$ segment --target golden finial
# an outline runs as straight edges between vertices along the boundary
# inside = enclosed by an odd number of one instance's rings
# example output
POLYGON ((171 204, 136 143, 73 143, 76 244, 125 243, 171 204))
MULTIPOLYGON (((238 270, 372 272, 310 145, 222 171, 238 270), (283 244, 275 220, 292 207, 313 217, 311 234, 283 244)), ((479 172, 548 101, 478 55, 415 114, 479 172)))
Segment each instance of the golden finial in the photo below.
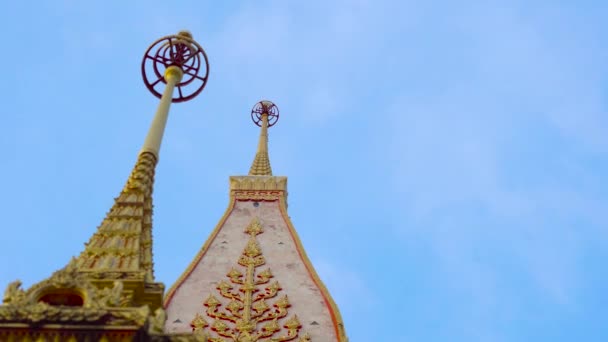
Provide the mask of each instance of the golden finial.
POLYGON ((255 157, 249 172, 249 175, 253 175, 272 176, 272 170, 270 164, 268 152, 268 135, 267 131, 269 127, 271 127, 278 121, 279 115, 278 107, 273 103, 269 101, 260 101, 252 108, 251 117, 255 124, 261 127, 261 131, 258 146, 255 157))
POLYGON ((141 152, 148 152, 154 154, 157 159, 171 103, 188 101, 198 95, 206 85, 209 69, 207 57, 202 47, 192 39, 192 34, 187 31, 181 31, 177 34, 161 38, 152 44, 145 53, 141 67, 143 79, 146 86, 153 94, 161 100, 141 152), (177 94, 173 95, 175 89, 177 94))

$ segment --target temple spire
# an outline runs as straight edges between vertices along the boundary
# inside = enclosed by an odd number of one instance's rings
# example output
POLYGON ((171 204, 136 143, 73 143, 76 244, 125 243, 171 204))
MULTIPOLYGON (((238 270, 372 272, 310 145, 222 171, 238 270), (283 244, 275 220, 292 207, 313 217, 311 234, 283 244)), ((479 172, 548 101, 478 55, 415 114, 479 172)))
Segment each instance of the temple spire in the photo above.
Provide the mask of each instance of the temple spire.
POLYGON ((262 125, 259 140, 258 146, 254 160, 249 171, 249 175, 259 175, 270 176, 272 175, 272 171, 269 159, 268 150, 268 135, 267 131, 268 127, 268 114, 263 112, 262 117, 262 125))
POLYGON ((259 101, 254 107, 251 114, 255 124, 261 127, 260 135, 256 154, 250 169, 249 174, 251 176, 273 176, 268 153, 268 128, 274 125, 278 119, 279 115, 278 107, 269 101, 259 101))
POLYGON ((128 272, 136 278, 149 282, 153 281, 152 238, 152 196, 154 181, 155 168, 158 161, 161 144, 168 117, 171 102, 183 102, 193 98, 202 90, 206 83, 208 72, 207 58, 202 48, 192 38, 190 33, 183 31, 175 35, 164 37, 152 44, 145 54, 142 63, 142 72, 145 85, 155 96, 161 99, 136 163, 121 193, 95 233, 86 245, 85 249, 77 259, 76 264, 81 272, 100 274, 106 272, 128 272), (190 87, 182 89, 186 84, 190 87))
POLYGON ((166 333, 190 333, 210 341, 237 341, 348 342, 342 319, 336 305, 310 261, 287 212, 287 176, 272 176, 268 155, 267 132, 278 120, 279 112, 275 105, 268 101, 261 101, 255 105, 251 113, 252 119, 261 129, 257 151, 249 175, 230 177, 229 205, 221 219, 197 255, 165 296, 164 305, 167 315, 164 328, 166 333))
POLYGON ((141 68, 145 85, 156 97, 160 98, 160 103, 134 167, 125 185, 109 211, 79 256, 71 260, 67 266, 26 290, 21 288, 20 280, 9 284, 0 308, 0 341, 184 341, 208 341, 202 338, 186 336, 166 336, 163 331, 166 315, 162 305, 165 284, 154 281, 152 251, 152 198, 155 170, 171 103, 189 101, 202 91, 207 81, 209 67, 206 54, 188 32, 180 32, 176 35, 166 36, 153 43, 144 55, 141 68))

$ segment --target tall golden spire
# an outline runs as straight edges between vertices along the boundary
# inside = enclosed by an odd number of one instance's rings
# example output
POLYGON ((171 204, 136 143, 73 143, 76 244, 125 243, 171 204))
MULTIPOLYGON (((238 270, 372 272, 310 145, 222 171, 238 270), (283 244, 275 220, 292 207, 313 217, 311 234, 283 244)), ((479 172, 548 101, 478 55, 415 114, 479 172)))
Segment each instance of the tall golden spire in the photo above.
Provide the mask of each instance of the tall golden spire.
POLYGON ((85 249, 78 258, 77 263, 79 270, 87 272, 127 272, 134 273, 135 278, 142 277, 146 281, 153 282, 152 241, 152 198, 154 175, 164 131, 175 86, 181 79, 184 73, 178 66, 170 66, 165 72, 166 87, 137 161, 125 186, 104 220, 86 245, 85 249))
POLYGON ((160 98, 160 103, 134 167, 124 187, 110 210, 79 256, 72 259, 67 266, 26 290, 20 288, 22 282, 16 281, 9 284, 0 309, 0 341, 15 341, 86 340, 97 341, 166 340, 162 335, 166 316, 162 308, 163 284, 154 282, 152 258, 152 196, 155 170, 171 103, 187 101, 201 92, 207 81, 208 71, 207 57, 202 49, 186 31, 159 39, 146 51, 142 64, 142 71, 145 84, 154 95, 160 98))
POLYGON ((256 124, 261 127, 261 130, 258 145, 255 157, 250 169, 249 175, 272 176, 272 171, 269 159, 268 150, 268 128, 275 124, 279 116, 278 108, 271 101, 259 101, 254 107, 252 111, 252 118, 256 124))
POLYGON ((144 83, 153 94, 161 99, 136 163, 125 186, 96 232, 86 245, 85 249, 77 259, 76 265, 80 271, 96 273, 96 278, 101 274, 121 272, 129 273, 131 279, 141 279, 147 282, 153 281, 152 245, 152 198, 154 174, 171 103, 187 101, 201 92, 206 83, 208 72, 207 58, 202 49, 193 39, 189 32, 183 31, 175 35, 162 38, 150 46, 143 59, 142 68, 144 83), (186 90, 181 90, 184 85, 189 85, 190 94, 185 94, 186 90), (197 87, 191 88, 193 82, 198 81, 197 87), (164 83, 162 93, 156 86, 163 87, 164 83), (177 96, 173 94, 177 88, 177 96))
POLYGON ((152 246, 152 198, 154 175, 162 139, 175 86, 182 79, 183 73, 179 67, 172 66, 166 69, 164 77, 167 84, 160 103, 137 161, 125 186, 104 220, 86 245, 85 249, 78 258, 77 263, 79 270, 88 272, 105 271, 138 273, 147 281, 153 281, 152 246))

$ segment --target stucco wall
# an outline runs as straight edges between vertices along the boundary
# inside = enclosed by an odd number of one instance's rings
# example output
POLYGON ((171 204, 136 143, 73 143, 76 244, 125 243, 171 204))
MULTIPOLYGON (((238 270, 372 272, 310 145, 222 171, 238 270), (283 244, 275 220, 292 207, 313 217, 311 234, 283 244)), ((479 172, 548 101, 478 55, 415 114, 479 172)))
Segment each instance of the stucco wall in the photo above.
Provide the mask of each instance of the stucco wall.
MULTIPOLYGON (((253 201, 237 201, 226 221, 202 258, 183 282, 178 286, 166 305, 168 319, 164 330, 169 333, 191 332, 189 324, 198 312, 211 324, 213 319, 206 316, 204 302, 211 292, 225 304, 229 301, 220 296, 216 287, 218 282, 222 280, 228 281, 226 274, 234 267, 244 272, 244 270, 237 262, 250 236, 243 232, 256 215, 265 231, 256 237, 266 261, 266 265, 256 268, 258 272, 269 267, 274 275, 270 282, 277 280, 282 288, 277 297, 287 295, 291 304, 287 318, 297 315, 302 325, 300 336, 304 333, 309 333, 313 342, 338 341, 329 308, 320 290, 315 283, 299 254, 295 242, 281 213, 278 201, 262 202, 256 208, 253 201)), ((268 300, 269 305, 275 300, 268 300)))

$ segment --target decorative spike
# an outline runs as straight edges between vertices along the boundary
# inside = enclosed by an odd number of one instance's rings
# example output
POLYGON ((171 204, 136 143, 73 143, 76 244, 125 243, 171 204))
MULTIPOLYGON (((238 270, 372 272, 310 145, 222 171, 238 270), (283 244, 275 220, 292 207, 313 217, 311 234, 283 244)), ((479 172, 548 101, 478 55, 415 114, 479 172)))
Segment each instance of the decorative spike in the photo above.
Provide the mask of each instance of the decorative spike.
POLYGON ((280 308, 284 308, 282 309, 289 307, 290 305, 287 295, 285 295, 279 299, 274 305, 275 307, 280 308))
POLYGON ((197 314, 190 324, 191 327, 193 332, 200 330, 208 326, 209 325, 204 319, 201 315, 197 314))
POLYGON ((276 319, 265 324, 262 329, 271 333, 272 333, 276 332, 280 330, 280 328, 276 319))
POLYGON ((215 287, 220 290, 222 292, 228 291, 228 290, 232 289, 232 285, 231 285, 227 282, 223 280, 215 287))
POLYGON ((261 234, 263 231, 263 229, 259 221, 259 219, 255 218, 247 227, 245 230, 245 233, 250 234, 248 235, 255 236, 261 234))
POLYGON ((204 304, 204 305, 209 307, 212 308, 219 306, 221 304, 216 297, 211 294, 210 294, 204 304))
POLYGON ((301 323, 300 323, 298 318, 297 315, 295 315, 289 319, 285 322, 284 327, 291 330, 296 330, 300 328, 301 327, 301 323))
POLYGON ((264 300, 262 300, 255 302, 252 306, 252 307, 256 312, 261 313, 266 311, 270 308, 269 307, 264 300))
POLYGON ((212 329, 221 333, 229 329, 229 327, 223 322, 219 320, 216 320, 213 322, 212 329))
POLYGON ((254 107, 252 111, 252 118, 255 124, 261 127, 260 135, 257 149, 255 157, 248 175, 272 176, 272 170, 270 164, 268 152, 268 128, 275 124, 279 116, 278 108, 271 101, 259 101, 254 107))
POLYGON ((243 276, 242 272, 239 271, 234 268, 232 268, 230 272, 226 275, 232 279, 237 279, 243 276))

